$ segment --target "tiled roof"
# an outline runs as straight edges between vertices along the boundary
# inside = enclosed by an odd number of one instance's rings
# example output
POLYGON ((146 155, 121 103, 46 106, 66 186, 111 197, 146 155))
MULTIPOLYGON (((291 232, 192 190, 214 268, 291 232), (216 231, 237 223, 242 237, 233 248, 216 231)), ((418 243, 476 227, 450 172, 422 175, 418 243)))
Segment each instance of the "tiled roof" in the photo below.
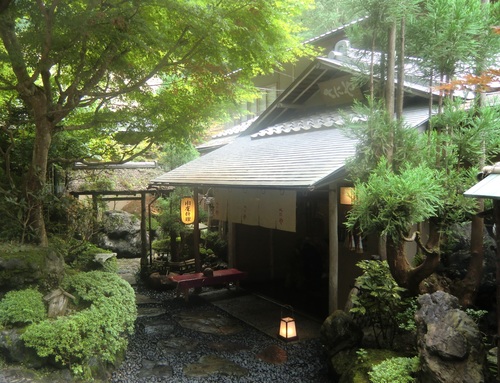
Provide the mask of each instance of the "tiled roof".
POLYGON ((212 150, 225 145, 233 141, 239 134, 243 132, 255 121, 257 117, 255 117, 233 127, 224 130, 218 133, 213 135, 210 140, 201 144, 196 147, 197 150, 201 152, 212 150))
MULTIPOLYGON (((306 132, 308 131, 344 126, 344 120, 338 110, 333 111, 329 111, 315 114, 296 119, 285 123, 280 123, 268 128, 262 130, 250 136, 253 138, 257 138, 267 136, 284 134, 306 132)), ((354 120, 366 120, 362 117, 354 117, 354 120)))
MULTIPOLYGON (((341 118, 339 112, 330 111, 299 118, 267 128, 251 136, 238 137, 231 143, 152 180, 150 183, 173 186, 218 186, 313 189, 326 184, 335 178, 342 177, 346 160, 355 154, 356 142, 353 138, 348 137, 339 126, 341 118)), ((427 108, 423 106, 418 108, 408 109, 405 114, 410 116, 415 125, 419 125, 427 119, 427 108)))

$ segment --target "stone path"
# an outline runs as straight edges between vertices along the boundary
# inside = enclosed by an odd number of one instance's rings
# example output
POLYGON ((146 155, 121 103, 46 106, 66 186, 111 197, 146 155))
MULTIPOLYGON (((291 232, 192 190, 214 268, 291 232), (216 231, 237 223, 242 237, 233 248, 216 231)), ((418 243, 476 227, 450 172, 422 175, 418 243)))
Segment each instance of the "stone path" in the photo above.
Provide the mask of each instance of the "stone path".
MULTIPOLYGON (((270 327, 276 327, 269 336, 253 327, 231 314, 242 310, 236 310, 238 297, 229 295, 228 301, 217 307, 216 301, 221 302, 220 296, 227 294, 227 290, 204 289, 200 296, 193 296, 188 303, 176 297, 174 290, 161 292, 141 291, 140 284, 134 286, 137 292, 138 318, 135 333, 130 340, 128 355, 123 365, 129 367, 124 369, 120 368, 114 373, 112 382, 147 382, 151 381, 202 382, 265 382, 274 381, 327 383, 326 368, 322 369, 320 359, 322 355, 320 347, 311 347, 306 340, 304 348, 299 344, 286 344, 277 340, 275 335, 279 321, 279 314, 272 318, 270 327)), ((269 301, 266 305, 257 305, 248 298, 243 297, 239 304, 249 308, 249 316, 252 311, 266 319, 265 310, 269 311, 269 301)), ((132 260, 120 260, 120 273, 134 283, 133 275, 134 265, 132 260)), ((304 337, 312 339, 315 335, 313 330, 304 337)))

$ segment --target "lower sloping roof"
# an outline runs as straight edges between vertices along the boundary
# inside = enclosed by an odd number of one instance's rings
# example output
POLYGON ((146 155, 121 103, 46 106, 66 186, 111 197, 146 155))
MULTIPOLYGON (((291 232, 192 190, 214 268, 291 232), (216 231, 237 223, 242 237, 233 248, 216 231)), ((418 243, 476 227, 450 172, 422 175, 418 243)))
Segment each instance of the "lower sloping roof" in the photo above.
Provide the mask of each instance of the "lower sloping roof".
MULTIPOLYGON (((344 166, 347 160, 355 154, 356 140, 347 136, 342 129, 342 116, 338 110, 334 110, 315 114, 298 118, 266 128, 259 132, 250 136, 243 136, 236 139, 231 143, 156 178, 151 181, 151 185, 172 186, 211 186, 276 188, 285 189, 315 189, 344 176, 344 166)), ((426 106, 411 108, 406 111, 412 126, 418 126, 427 120, 428 112, 426 106)))
POLYGON ((487 175, 481 181, 466 191, 464 194, 466 197, 479 198, 483 198, 500 199, 500 162, 492 166, 488 166, 483 169, 483 175, 487 175))

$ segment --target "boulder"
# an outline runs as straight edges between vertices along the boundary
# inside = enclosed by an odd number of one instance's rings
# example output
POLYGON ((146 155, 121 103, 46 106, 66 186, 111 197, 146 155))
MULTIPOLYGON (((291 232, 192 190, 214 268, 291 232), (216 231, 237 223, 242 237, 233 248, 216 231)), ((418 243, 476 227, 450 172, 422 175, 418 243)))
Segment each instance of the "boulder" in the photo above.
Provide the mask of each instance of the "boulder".
POLYGON ((0 293, 15 289, 17 290, 29 287, 34 285, 47 287, 58 286, 64 274, 64 258, 52 249, 33 246, 22 246, 20 247, 2 247, 0 250, 0 293))
POLYGON ((353 320, 348 314, 341 310, 337 310, 327 317, 323 323, 320 330, 320 339, 331 357, 341 351, 358 347, 361 343, 363 338, 363 331, 353 320))
POLYGON ((47 364, 47 358, 43 358, 38 356, 35 349, 27 347, 21 339, 20 334, 22 333, 20 329, 6 329, 0 332, 0 354, 5 357, 6 361, 21 364, 28 368, 37 369, 42 367, 47 364))
POLYGON ((141 244, 140 221, 137 217, 124 211, 113 210, 104 212, 102 232, 99 236, 97 245, 101 248, 113 251, 120 258, 137 258, 141 257, 141 244))
POLYGON ((457 298, 441 291, 430 294, 425 294, 419 297, 418 302, 420 307, 415 316, 417 327, 417 345, 421 362, 421 372, 420 381, 428 383, 445 383, 452 382, 475 383, 485 382, 485 351, 482 341, 482 335, 476 323, 461 309, 457 298))

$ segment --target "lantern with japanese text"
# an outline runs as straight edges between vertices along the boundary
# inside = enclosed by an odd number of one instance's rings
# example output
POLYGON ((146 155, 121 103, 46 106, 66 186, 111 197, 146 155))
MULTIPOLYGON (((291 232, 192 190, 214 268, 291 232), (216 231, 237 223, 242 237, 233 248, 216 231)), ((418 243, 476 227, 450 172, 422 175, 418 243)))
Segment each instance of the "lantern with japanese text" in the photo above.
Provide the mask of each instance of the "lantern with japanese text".
POLYGON ((195 202, 193 197, 183 197, 181 200, 181 204, 180 208, 181 214, 181 221, 185 224, 192 224, 195 220, 196 211, 195 206, 195 202))

